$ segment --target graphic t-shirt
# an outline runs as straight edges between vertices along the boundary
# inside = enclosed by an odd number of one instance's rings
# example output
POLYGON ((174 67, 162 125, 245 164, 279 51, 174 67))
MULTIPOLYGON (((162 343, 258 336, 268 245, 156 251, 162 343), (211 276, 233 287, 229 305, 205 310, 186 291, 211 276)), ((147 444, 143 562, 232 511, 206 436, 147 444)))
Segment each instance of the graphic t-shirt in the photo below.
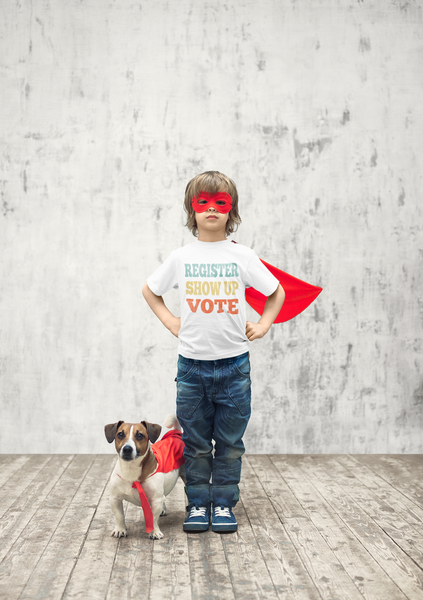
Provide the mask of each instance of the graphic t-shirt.
POLYGON ((171 288, 179 288, 181 307, 181 328, 179 334, 179 353, 186 358, 205 360, 215 360, 237 356, 249 350, 249 342, 246 334, 245 287, 253 287, 266 296, 272 294, 280 283, 261 262, 255 252, 245 246, 233 243, 228 240, 217 242, 202 242, 198 240, 172 252, 162 265, 148 278, 147 283, 151 291, 160 297, 171 288))

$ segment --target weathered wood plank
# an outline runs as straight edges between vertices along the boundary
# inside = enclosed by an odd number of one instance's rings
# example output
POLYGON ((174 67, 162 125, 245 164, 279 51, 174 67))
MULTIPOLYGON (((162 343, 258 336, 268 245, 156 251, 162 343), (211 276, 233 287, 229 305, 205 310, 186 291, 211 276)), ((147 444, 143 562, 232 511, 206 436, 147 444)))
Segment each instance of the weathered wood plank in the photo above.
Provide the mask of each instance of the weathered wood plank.
MULTIPOLYGON (((79 599, 102 600, 106 599, 111 574, 118 546, 118 540, 110 535, 114 525, 114 516, 111 510, 107 484, 103 491, 93 518, 90 523, 85 540, 63 594, 62 598, 67 600, 79 599)), ((107 455, 111 462, 111 471, 117 458, 112 455, 107 455)))
POLYGON ((1 464, 0 462, 0 488, 4 485, 9 478, 27 462, 30 460, 31 456, 29 455, 16 455, 4 454, 6 455, 0 455, 1 464))
POLYGON ((304 473, 304 475, 327 500, 335 512, 340 516, 369 553, 379 564, 383 568, 387 575, 402 591, 405 595, 414 598, 423 598, 423 579, 422 572, 411 559, 402 552, 398 547, 383 531, 339 485, 334 481, 333 477, 320 466, 319 461, 326 455, 309 455, 302 457, 287 455, 283 457, 272 457, 273 462, 279 467, 284 464, 288 464, 304 473))
POLYGON ((22 493, 26 493, 27 489, 47 463, 52 459, 52 455, 31 455, 27 461, 22 461, 22 465, 16 470, 13 469, 5 482, 0 489, 0 518, 4 514, 22 493))
POLYGON ((172 493, 166 498, 167 516, 160 518, 160 526, 165 537, 161 540, 154 540, 153 560, 151 578, 154 583, 150 589, 150 600, 163 600, 163 598, 188 600, 192 598, 187 534, 183 530, 183 524, 186 513, 185 509, 186 501, 183 482, 180 478, 172 493))
POLYGON ((423 474, 423 454, 397 454, 393 455, 388 455, 399 461, 411 466, 412 473, 417 473, 419 477, 417 478, 421 481, 423 474))
POLYGON ((319 600, 321 596, 317 588, 298 553, 284 526, 281 522, 251 465, 249 457, 243 456, 243 471, 241 483, 241 498, 253 531, 279 598, 291 598, 297 600, 319 600))
POLYGON ((248 600, 265 598, 268 600, 277 599, 278 595, 269 573, 258 543, 255 537, 243 503, 241 494, 240 501, 233 510, 238 522, 238 530, 236 534, 222 536, 222 542, 231 577, 236 598, 248 600))
POLYGON ((0 597, 5 594, 9 600, 13 600, 19 597, 52 536, 93 461, 94 456, 76 455, 47 498, 27 525, 0 565, 0 597))
POLYGON ((423 509, 401 493, 395 486, 387 481, 374 471, 362 462, 358 460, 355 455, 337 455, 336 460, 354 474, 359 481, 384 501, 399 515, 408 523, 412 525, 416 528, 421 526, 423 522, 423 509))
MULTIPOLYGON (((302 511, 312 520, 319 532, 338 560, 340 567, 344 568, 363 596, 368 599, 377 600, 404 600, 405 596, 387 576, 376 560, 363 550, 363 546, 351 531, 328 503, 326 498, 320 494, 304 475, 297 465, 297 461, 301 461, 303 457, 279 457, 271 456, 272 461, 277 464, 278 469, 295 501, 300 503, 302 511)), ((277 505, 280 500, 275 488, 269 486, 272 500, 277 505)))
POLYGON ((25 490, 16 500, 0 519, 0 562, 2 561, 26 526, 52 490, 73 458, 73 455, 54 455, 51 460, 46 463, 43 469, 39 472, 32 485, 28 486, 25 490))
MULTIPOLYGON (((362 596, 354 581, 340 561, 339 556, 335 555, 306 511, 304 511, 291 491, 292 501, 298 502, 297 514, 284 519, 284 526, 295 548, 323 598, 330 597, 340 597, 361 600, 362 596)), ((281 481, 281 476, 273 465, 268 456, 258 455, 256 456, 249 456, 249 460, 257 475, 267 495, 271 497, 272 502, 280 518, 284 518, 283 513, 278 509, 277 498, 278 494, 277 490, 285 483, 281 481)))
POLYGON ((415 469, 411 469, 403 460, 400 460, 393 455, 353 455, 357 460, 367 466, 392 485, 414 503, 423 508, 423 475, 417 475, 415 469))
POLYGON ((74 496, 30 577, 20 598, 40 598, 54 600, 62 596, 73 568, 83 547, 86 536, 100 499, 115 463, 115 458, 108 455, 98 455, 95 459, 74 496))
MULTIPOLYGON (((328 457, 326 460, 318 462, 333 476, 335 474, 337 483, 346 490, 349 494, 366 512, 381 529, 395 541, 400 548, 418 564, 423 567, 423 541, 420 533, 417 528, 410 524, 383 498, 367 487, 354 475, 354 471, 350 468, 348 469, 335 457, 328 457)), ((356 463, 355 472, 360 469, 359 463, 356 463)))
POLYGON ((209 531, 200 533, 187 533, 191 583, 192 591, 192 595, 195 600, 234 600, 235 596, 220 534, 214 533, 209 528, 209 531))

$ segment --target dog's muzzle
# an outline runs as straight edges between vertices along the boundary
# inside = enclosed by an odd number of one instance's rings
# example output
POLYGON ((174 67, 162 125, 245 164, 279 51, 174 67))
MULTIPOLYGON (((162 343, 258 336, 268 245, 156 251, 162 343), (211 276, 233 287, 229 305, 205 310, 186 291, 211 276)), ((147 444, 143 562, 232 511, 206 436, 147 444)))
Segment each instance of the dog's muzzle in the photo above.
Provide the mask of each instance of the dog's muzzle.
POLYGON ((123 460, 130 461, 136 458, 137 454, 133 447, 133 446, 127 444, 121 448, 120 454, 123 460))

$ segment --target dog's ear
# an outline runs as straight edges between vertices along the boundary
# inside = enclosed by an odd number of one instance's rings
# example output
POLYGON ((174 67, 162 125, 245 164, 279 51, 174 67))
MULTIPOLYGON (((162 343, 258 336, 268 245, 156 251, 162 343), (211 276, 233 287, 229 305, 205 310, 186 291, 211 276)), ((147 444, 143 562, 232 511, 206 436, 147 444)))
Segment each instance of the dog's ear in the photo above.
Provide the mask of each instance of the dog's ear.
POLYGON ((121 420, 116 423, 106 425, 104 429, 105 429, 105 434, 106 438, 109 443, 112 443, 115 437, 116 433, 118 429, 124 421, 121 420))
POLYGON ((152 424, 145 421, 140 422, 142 423, 147 430, 148 436, 151 443, 153 443, 157 440, 160 435, 162 428, 160 425, 156 424, 152 424))

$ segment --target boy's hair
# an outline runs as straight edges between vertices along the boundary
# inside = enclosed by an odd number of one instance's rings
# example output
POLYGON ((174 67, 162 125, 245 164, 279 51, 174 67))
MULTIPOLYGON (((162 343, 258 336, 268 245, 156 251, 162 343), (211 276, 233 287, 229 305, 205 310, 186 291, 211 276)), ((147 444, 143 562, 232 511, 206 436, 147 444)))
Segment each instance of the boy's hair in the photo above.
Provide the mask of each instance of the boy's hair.
POLYGON ((229 218, 226 224, 225 230, 225 234, 228 235, 236 231, 241 220, 238 210, 238 195, 235 183, 228 177, 217 171, 208 171, 194 177, 188 184, 185 191, 184 209, 187 214, 187 221, 185 225, 189 228, 194 236, 198 237, 198 231, 195 216, 195 212, 192 206, 193 197, 198 195, 201 191, 214 194, 220 192, 226 192, 232 197, 232 207, 229 213, 229 218))

